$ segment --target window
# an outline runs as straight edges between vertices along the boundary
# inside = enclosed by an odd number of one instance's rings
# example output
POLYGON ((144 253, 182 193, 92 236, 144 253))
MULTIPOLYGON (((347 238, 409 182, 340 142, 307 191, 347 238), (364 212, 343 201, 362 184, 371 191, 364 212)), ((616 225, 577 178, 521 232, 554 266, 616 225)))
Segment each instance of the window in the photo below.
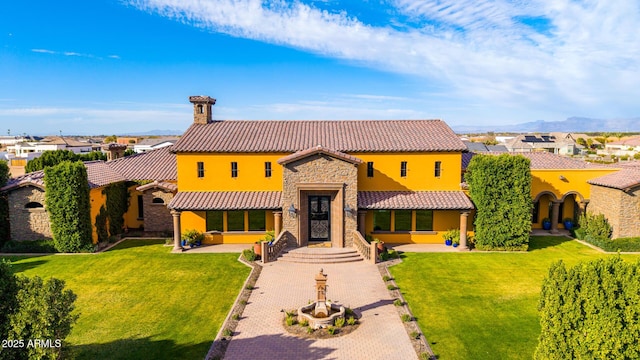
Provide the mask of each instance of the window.
POLYGON ((204 113, 204 109, 203 105, 199 104, 198 106, 197 104, 197 110, 198 114, 202 114, 204 113))
POLYGON ((402 161, 401 163, 400 176, 402 177, 406 177, 407 175, 407 163, 406 161, 402 161))
POLYGON ((25 203, 25 208, 29 209, 42 208, 43 208, 43 205, 41 203, 37 202, 30 202, 26 204, 25 203))
POLYGON ((239 210, 241 211, 227 211, 227 231, 244 231, 244 211, 239 210))
POLYGON ((202 162, 197 162, 197 174, 198 178, 203 178, 204 176, 204 163, 202 162))
POLYGON ((374 231, 390 231, 391 217, 391 210, 374 210, 374 231))
POLYGON ((142 219, 144 218, 143 203, 143 197, 142 195, 138 195, 137 197, 138 209, 138 219, 142 219))
POLYGON ((395 231, 411 231, 411 210, 394 210, 395 217, 394 226, 395 231))
POLYGON ((234 178, 238 176, 238 171, 237 162, 231 162, 231 178, 232 176, 234 178))
POLYGON ((249 210, 248 213, 249 231, 266 231, 266 218, 265 211, 261 210, 249 210))
POLYGON ((433 210, 416 210, 416 231, 433 231, 433 210))
POLYGON ((437 161, 435 162, 434 173, 435 177, 440 177, 441 175, 441 161, 437 161))
POLYGON ((207 211, 206 214, 206 231, 223 231, 223 211, 207 211))
POLYGON ((269 178, 270 176, 271 178, 272 174, 271 162, 265 162, 265 177, 269 178))
POLYGON ((153 197, 152 203, 155 204, 164 204, 164 200, 161 198, 155 197, 154 199, 153 197))
POLYGON ((373 177, 374 175, 374 171, 373 162, 367 162, 367 177, 373 177))

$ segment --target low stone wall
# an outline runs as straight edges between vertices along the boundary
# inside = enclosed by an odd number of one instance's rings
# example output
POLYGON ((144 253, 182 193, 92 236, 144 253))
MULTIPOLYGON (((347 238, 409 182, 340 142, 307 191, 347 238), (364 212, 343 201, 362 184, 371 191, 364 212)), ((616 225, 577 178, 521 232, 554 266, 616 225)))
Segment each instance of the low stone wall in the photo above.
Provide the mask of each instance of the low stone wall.
POLYGON ((166 192, 159 189, 149 189, 143 193, 144 227, 145 231, 158 232, 173 232, 173 219, 167 206, 167 204, 173 199, 174 194, 170 192, 166 192), (165 203, 153 203, 154 198, 161 198, 165 203))

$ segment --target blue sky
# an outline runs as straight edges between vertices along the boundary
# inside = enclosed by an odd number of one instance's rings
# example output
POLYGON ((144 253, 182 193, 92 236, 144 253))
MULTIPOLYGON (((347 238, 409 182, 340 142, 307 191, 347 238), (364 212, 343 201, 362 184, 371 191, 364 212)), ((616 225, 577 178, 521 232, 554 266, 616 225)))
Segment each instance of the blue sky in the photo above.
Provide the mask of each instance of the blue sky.
POLYGON ((23 134, 106 134, 148 131, 154 129, 186 130, 193 118, 189 95, 215 96, 214 119, 443 119, 452 126, 510 124, 538 120, 559 121, 571 116, 612 118, 640 116, 640 3, 636 0, 463 0, 279 1, 233 0, 27 1, 7 0, 0 5, 0 134, 23 134))

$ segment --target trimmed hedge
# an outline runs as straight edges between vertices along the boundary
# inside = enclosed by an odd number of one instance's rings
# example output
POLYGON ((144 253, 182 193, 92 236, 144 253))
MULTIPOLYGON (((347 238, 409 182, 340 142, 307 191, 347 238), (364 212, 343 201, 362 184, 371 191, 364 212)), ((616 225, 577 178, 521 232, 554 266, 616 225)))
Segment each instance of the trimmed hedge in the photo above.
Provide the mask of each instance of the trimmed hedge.
POLYGON ((469 186, 470 196, 477 209, 475 221, 475 246, 480 250, 515 250, 526 251, 528 247, 529 235, 531 228, 531 213, 533 206, 531 195, 531 187, 532 179, 530 169, 530 160, 520 155, 503 154, 499 156, 489 155, 477 155, 473 157, 467 169, 465 178, 469 186))
POLYGON ((90 217, 90 207, 89 188, 86 169, 82 162, 75 162, 65 161, 57 165, 45 168, 45 181, 47 188, 45 199, 51 223, 51 228, 56 249, 61 252, 72 252, 93 251, 91 222, 90 217))
POLYGON ((580 216, 579 221, 580 227, 572 232, 577 239, 583 240, 608 252, 640 252, 640 237, 630 237, 626 238, 610 239, 612 229, 605 217, 601 214, 596 215, 588 213, 580 216))
POLYGON ((540 313, 541 335, 533 358, 546 360, 561 359, 640 359, 640 348, 637 343, 640 335, 640 262, 626 263, 618 256, 579 264, 568 270, 561 261, 552 265, 546 278, 543 283, 538 309, 540 313))
POLYGON ((45 169, 47 167, 54 166, 64 161, 88 161, 101 160, 106 161, 107 159, 106 154, 99 151, 94 151, 84 154, 77 154, 69 150, 48 150, 43 152, 41 156, 28 161, 25 167, 27 173, 45 169))
POLYGON ((31 241, 8 241, 1 247, 0 252, 7 253, 56 253, 57 251, 53 240, 35 240, 31 241))

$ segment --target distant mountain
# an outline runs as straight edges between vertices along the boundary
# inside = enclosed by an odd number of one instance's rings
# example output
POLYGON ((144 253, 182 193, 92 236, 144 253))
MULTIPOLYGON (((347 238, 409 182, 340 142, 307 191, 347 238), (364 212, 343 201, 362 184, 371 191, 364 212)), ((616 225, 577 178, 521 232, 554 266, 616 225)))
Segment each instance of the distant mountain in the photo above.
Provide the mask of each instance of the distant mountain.
POLYGON ((151 131, 141 132, 130 133, 122 134, 118 134, 118 136, 128 136, 126 135, 133 136, 163 136, 178 135, 182 135, 184 132, 184 130, 149 130, 151 131))
POLYGON ((499 132, 516 132, 520 133, 531 132, 538 132, 542 133, 549 132, 640 132, 640 117, 624 119, 599 119, 580 117, 571 117, 563 121, 548 121, 540 120, 524 123, 511 125, 489 126, 452 126, 453 130, 458 133, 486 132, 490 131, 499 132))

